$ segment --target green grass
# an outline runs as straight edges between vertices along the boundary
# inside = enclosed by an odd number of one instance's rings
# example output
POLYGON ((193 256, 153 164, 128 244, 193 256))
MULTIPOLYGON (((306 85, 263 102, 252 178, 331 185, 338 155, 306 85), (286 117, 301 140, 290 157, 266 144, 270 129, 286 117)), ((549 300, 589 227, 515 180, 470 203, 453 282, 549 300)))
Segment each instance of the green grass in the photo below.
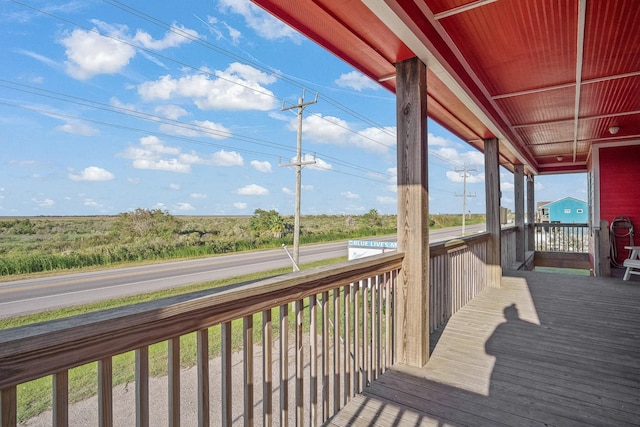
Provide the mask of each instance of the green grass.
MULTIPOLYGON (((208 289, 270 277, 290 272, 291 268, 283 268, 234 278, 214 281, 178 288, 149 293, 78 306, 4 319, 0 324, 0 330, 36 323, 148 301, 208 289)), ((52 376, 47 376, 17 386, 18 412, 18 421, 22 422, 52 407, 52 376)), ((93 362, 69 370, 69 402, 73 403, 97 394, 97 363, 93 362)), ((135 381, 135 352, 131 351, 113 357, 113 385, 126 384, 135 381)), ((149 347, 149 373, 153 376, 162 376, 167 374, 167 342, 160 342, 149 347)), ((181 367, 194 367, 196 360, 196 345, 195 332, 180 337, 181 357, 181 367)), ((220 355, 220 325, 209 328, 209 355, 213 357, 220 355)), ((242 319, 237 319, 232 324, 232 346, 234 350, 240 349, 242 344, 242 319)), ((254 342, 260 343, 262 338, 260 333, 262 321, 261 314, 255 314, 254 319, 254 342)), ((303 265, 304 269, 345 261, 344 257, 303 265)), ((279 323, 274 320, 279 318, 279 308, 273 309, 273 337, 279 336, 279 323)), ((295 319, 294 309, 289 309, 289 329, 294 331, 295 319)), ((305 313, 305 330, 308 330, 309 318, 305 313)))

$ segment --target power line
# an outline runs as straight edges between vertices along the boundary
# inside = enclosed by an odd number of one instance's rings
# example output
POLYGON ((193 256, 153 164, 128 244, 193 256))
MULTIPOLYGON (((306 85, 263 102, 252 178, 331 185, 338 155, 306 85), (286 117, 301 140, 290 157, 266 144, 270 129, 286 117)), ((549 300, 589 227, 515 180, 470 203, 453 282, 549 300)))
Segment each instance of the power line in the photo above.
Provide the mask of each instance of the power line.
MULTIPOLYGON (((115 106, 79 97, 74 96, 0 79, 4 84, 0 84, 0 86, 5 88, 74 104, 140 119, 154 123, 162 123, 207 134, 246 142, 257 145, 279 149, 287 152, 292 151, 287 145, 225 131, 218 131, 202 125, 187 123, 127 108, 115 106), (19 87, 13 87, 8 85, 14 85, 19 87)), ((341 160, 332 156, 320 153, 323 157, 348 167, 372 174, 391 177, 390 175, 381 173, 379 171, 341 160)), ((87 121, 93 120, 86 118, 58 113, 32 109, 32 110, 45 114, 87 121)), ((219 144, 207 144, 224 148, 231 148, 277 158, 274 154, 240 149, 234 146, 219 144)), ((99 124, 110 125, 106 121, 93 121, 99 124)), ((185 139, 189 142, 196 143, 194 139, 185 139)), ((168 135, 163 133, 155 132, 159 135, 168 135)), ((340 173, 332 169, 322 168, 340 173)), ((353 176, 358 176, 353 174, 347 174, 353 176)), ((12 104, 8 105, 19 106, 12 104)))
MULTIPOLYGON (((304 90, 304 85, 300 84, 297 78, 293 78, 279 71, 275 71, 270 67, 261 64, 231 52, 205 40, 198 37, 194 37, 186 32, 180 30, 173 25, 167 23, 140 10, 116 0, 102 0, 107 4, 139 17, 162 28, 189 39, 209 49, 216 51, 233 59, 242 61, 254 67, 271 74, 278 78, 304 90)), ((365 116, 346 106, 326 95, 319 94, 320 98, 364 122, 369 124, 385 133, 395 137, 395 134, 388 132, 385 127, 377 123, 365 116)), ((345 128, 351 132, 356 132, 351 129, 345 128)), ((383 144, 378 141, 374 141, 383 144)))
MULTIPOLYGON (((304 88, 303 86, 281 73, 276 73, 270 69, 212 44, 192 35, 187 32, 132 7, 114 0, 103 0, 104 2, 141 18, 158 26, 199 44, 209 49, 214 50, 236 59, 244 61, 285 81, 296 86, 304 88)), ((94 28, 90 28, 54 14, 16 0, 11 0, 12 2, 37 12, 77 27, 111 39, 141 50, 147 53, 207 75, 213 77, 209 71, 183 62, 114 36, 103 33, 94 28)), ((323 95, 322 98, 338 108, 370 124, 384 133, 395 136, 384 127, 327 96, 323 95)), ((357 131, 330 121, 321 116, 326 121, 342 128, 362 138, 367 139, 388 149, 395 150, 396 146, 389 146, 381 142, 362 134, 357 131)), ((251 86, 245 85, 235 80, 228 79, 220 75, 215 76, 220 79, 241 86, 254 92, 280 100, 279 98, 269 91, 260 91, 251 86)))

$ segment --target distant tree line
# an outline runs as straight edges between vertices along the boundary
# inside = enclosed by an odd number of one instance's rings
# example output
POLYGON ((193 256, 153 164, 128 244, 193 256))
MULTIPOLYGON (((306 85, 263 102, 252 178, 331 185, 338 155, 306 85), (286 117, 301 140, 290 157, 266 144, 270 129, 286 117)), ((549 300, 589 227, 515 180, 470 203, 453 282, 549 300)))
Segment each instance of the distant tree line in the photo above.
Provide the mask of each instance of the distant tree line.
MULTIPOLYGON (((114 217, 101 217, 76 219, 72 217, 61 219, 43 217, 31 218, 22 218, 0 221, 0 275, 28 274, 37 272, 163 259, 188 258, 263 248, 279 247, 283 244, 291 244, 293 237, 293 217, 280 215, 276 210, 256 209, 252 217, 176 217, 161 209, 139 209, 129 212, 121 213, 114 217)), ((301 231, 301 244, 395 233, 397 220, 394 215, 381 215, 373 209, 363 215, 320 215, 303 217, 301 231)))

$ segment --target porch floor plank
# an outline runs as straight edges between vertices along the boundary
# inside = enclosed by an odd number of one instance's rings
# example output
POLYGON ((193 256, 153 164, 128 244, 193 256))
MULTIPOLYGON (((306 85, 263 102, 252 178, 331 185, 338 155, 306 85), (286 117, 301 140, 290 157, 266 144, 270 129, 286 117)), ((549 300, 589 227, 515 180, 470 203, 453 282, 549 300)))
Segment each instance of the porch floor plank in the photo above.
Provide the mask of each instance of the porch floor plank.
POLYGON ((444 328, 432 335, 432 353, 427 366, 419 368, 398 364, 388 371, 330 420, 331 426, 501 426, 640 426, 640 281, 625 282, 616 278, 600 278, 535 272, 508 272, 501 289, 487 289, 451 318, 444 328))

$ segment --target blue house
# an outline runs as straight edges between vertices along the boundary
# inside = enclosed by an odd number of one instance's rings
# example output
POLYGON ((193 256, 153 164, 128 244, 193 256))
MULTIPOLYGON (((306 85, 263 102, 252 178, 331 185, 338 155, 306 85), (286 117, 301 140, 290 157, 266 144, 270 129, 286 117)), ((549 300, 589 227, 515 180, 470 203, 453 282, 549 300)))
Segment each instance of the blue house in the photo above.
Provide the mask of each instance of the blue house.
POLYGON ((567 197, 562 199, 539 206, 538 211, 546 216, 548 215, 548 222, 555 223, 588 223, 588 206, 586 202, 571 197, 567 197))

